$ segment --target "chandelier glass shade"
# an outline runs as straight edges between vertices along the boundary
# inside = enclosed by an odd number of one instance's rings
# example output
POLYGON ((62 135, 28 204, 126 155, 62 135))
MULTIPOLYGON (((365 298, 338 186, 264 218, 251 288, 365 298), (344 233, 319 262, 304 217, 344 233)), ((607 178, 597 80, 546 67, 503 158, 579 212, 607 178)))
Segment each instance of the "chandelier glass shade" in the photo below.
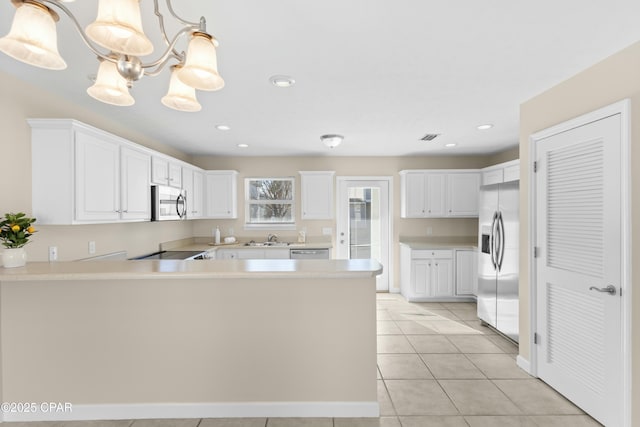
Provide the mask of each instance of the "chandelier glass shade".
POLYGON ((130 95, 127 84, 127 80, 119 73, 116 64, 112 62, 104 60, 100 63, 95 83, 87 89, 87 93, 95 99, 108 104, 119 106, 129 106, 135 103, 134 98, 130 95))
POLYGON ((108 104, 122 106, 134 105, 135 101, 129 93, 129 89, 135 81, 146 75, 157 77, 172 60, 178 63, 171 67, 170 91, 160 100, 165 106, 182 111, 199 111, 201 107, 196 98, 195 89, 214 91, 224 87, 224 81, 218 72, 216 50, 218 43, 215 38, 206 32, 206 22, 203 16, 197 23, 185 21, 174 13, 170 0, 166 0, 166 9, 183 26, 172 39, 165 33, 164 16, 160 13, 159 0, 153 0, 154 9, 165 45, 163 52, 156 60, 145 63, 139 58, 154 53, 154 46, 144 32, 142 26, 140 0, 99 0, 96 20, 83 29, 78 21, 62 0, 11 0, 16 9, 10 32, 0 39, 0 51, 18 60, 38 67, 55 70, 63 70, 68 66, 58 52, 56 26, 59 17, 54 8, 64 13, 75 27, 86 45, 100 60, 99 70, 94 84, 86 91, 91 97, 108 104), (188 39, 187 53, 179 51, 176 46, 184 38, 188 39))
POLYGON ((217 70, 217 60, 215 43, 211 36, 205 33, 195 31, 188 45, 187 58, 184 67, 180 70, 178 75, 183 82, 197 89, 209 91, 219 90, 224 86, 224 82, 217 70))
POLYGON ((88 37, 99 45, 112 51, 129 55, 142 56, 152 54, 153 46, 151 42, 143 32, 139 0, 100 0, 98 4, 98 12, 96 20, 88 26, 85 31, 88 37))
POLYGON ((0 40, 0 50, 13 58, 31 65, 52 70, 61 70, 66 68, 67 64, 58 52, 55 22, 59 17, 48 7, 38 3, 25 2, 17 5, 17 7, 9 34, 0 40))
POLYGON ((178 65, 176 66, 172 66, 170 82, 168 93, 160 101, 167 107, 182 111, 194 112, 202 110, 201 104, 197 101, 196 96, 195 88, 194 88, 183 83, 178 76, 178 74, 182 67, 178 65))

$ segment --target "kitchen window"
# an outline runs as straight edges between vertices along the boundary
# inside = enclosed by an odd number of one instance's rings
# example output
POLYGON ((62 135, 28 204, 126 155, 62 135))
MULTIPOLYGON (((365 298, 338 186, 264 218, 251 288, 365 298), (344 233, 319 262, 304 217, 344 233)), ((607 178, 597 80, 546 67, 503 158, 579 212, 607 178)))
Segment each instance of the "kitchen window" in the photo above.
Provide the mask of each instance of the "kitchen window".
POLYGON ((293 177, 288 177, 284 178, 245 178, 245 224, 247 228, 282 229, 295 229, 295 202, 294 195, 295 181, 293 177))

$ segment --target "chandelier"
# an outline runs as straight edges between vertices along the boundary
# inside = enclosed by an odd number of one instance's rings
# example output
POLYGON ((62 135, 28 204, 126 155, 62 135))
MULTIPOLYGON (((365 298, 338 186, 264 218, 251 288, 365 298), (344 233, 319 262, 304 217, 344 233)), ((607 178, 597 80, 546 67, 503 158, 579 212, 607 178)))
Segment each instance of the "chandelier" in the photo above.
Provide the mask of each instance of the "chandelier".
POLYGON ((185 21, 174 13, 170 0, 166 0, 168 12, 184 27, 170 40, 164 25, 164 18, 158 7, 158 0, 154 0, 154 12, 158 18, 161 35, 166 47, 161 56, 153 62, 143 63, 140 58, 154 52, 154 46, 145 34, 142 27, 140 0, 99 0, 96 20, 83 29, 71 11, 63 4, 63 0, 11 0, 16 9, 10 31, 6 36, 0 39, 0 51, 18 60, 34 66, 54 70, 63 70, 68 66, 58 52, 56 26, 59 16, 53 8, 61 11, 70 18, 87 47, 97 56, 100 63, 95 83, 86 90, 90 96, 104 103, 121 106, 133 105, 136 100, 128 93, 133 83, 144 76, 158 76, 172 60, 177 62, 170 66, 171 73, 168 93, 160 100, 165 106, 182 111, 198 111, 202 108, 197 100, 195 90, 215 91, 224 87, 224 81, 217 71, 216 49, 218 42, 214 37, 206 32, 206 22, 203 16, 198 23, 185 21), (178 52, 176 45, 184 36, 189 37, 187 52, 178 52))

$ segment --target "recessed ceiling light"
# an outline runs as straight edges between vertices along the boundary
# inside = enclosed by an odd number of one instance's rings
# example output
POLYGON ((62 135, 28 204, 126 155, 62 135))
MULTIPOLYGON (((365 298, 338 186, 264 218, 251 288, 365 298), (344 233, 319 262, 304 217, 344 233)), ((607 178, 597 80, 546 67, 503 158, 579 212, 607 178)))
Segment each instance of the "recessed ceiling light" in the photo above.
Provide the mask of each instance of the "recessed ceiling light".
POLYGON ((484 124, 477 126, 477 129, 480 130, 487 130, 492 128, 493 126, 493 124, 484 124))
POLYGON ((275 75, 271 77, 270 76, 269 81, 275 86, 284 88, 285 87, 289 87, 295 84, 295 79, 289 76, 283 75, 275 75))
POLYGON ((230 126, 221 124, 215 126, 216 129, 222 131, 227 131, 231 129, 230 126))
POLYGON ((240 143, 242 144, 238 144, 237 147, 242 148, 248 148, 249 146, 248 144, 240 143))
POLYGON ((444 147, 451 148, 457 146, 457 144, 455 143, 448 143, 444 145, 446 146, 444 147))

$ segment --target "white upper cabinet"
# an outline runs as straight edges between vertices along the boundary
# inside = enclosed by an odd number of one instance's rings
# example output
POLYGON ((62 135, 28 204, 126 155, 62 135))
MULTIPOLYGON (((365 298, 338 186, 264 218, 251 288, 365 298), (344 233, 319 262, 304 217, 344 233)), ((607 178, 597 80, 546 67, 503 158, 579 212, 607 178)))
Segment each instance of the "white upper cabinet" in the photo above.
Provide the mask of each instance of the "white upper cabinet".
POLYGON ((182 167, 182 188, 186 191, 187 209, 187 219, 195 219, 204 217, 204 172, 198 169, 189 167, 182 167))
POLYGON ((301 179, 301 218, 304 220, 325 220, 332 219, 334 215, 334 171, 300 171, 301 179))
POLYGON ((147 153, 128 147, 121 147, 120 151, 121 203, 121 218, 124 220, 150 220, 150 187, 149 183, 150 179, 151 156, 147 153))
POLYGON ((32 199, 33 213, 40 224, 75 224, 150 220, 150 154, 121 138, 72 120, 35 119, 28 121, 32 129, 32 199))
POLYGON ((237 180, 238 172, 231 170, 222 170, 218 171, 206 171, 205 185, 206 214, 207 218, 237 218, 237 180))
POLYGON ((165 185, 177 188, 182 188, 182 169, 181 165, 176 163, 165 157, 159 156, 153 156, 152 161, 152 183, 160 185, 165 185))
POLYGON ((519 181, 520 175, 520 168, 519 159, 495 165, 485 168, 481 170, 482 176, 482 185, 489 185, 515 181, 519 181))
POLYGON ((120 219, 120 179, 119 175, 120 163, 119 151, 121 147, 118 143, 93 134, 80 131, 75 132, 75 168, 76 172, 75 187, 76 200, 75 209, 75 220, 80 221, 115 221, 120 219))
POLYGON ((445 175, 436 173, 426 173, 423 171, 401 171, 401 216, 405 218, 444 217, 445 209, 445 202, 444 198, 445 194, 445 175))
POLYGON ((410 218, 474 217, 478 217, 478 207, 479 175, 476 170, 451 171, 439 170, 407 170, 400 172, 401 180, 401 218, 410 218))
POLYGON ((473 173, 456 173, 447 175, 447 205, 446 212, 447 216, 477 217, 479 209, 479 200, 480 174, 475 172, 473 173))

